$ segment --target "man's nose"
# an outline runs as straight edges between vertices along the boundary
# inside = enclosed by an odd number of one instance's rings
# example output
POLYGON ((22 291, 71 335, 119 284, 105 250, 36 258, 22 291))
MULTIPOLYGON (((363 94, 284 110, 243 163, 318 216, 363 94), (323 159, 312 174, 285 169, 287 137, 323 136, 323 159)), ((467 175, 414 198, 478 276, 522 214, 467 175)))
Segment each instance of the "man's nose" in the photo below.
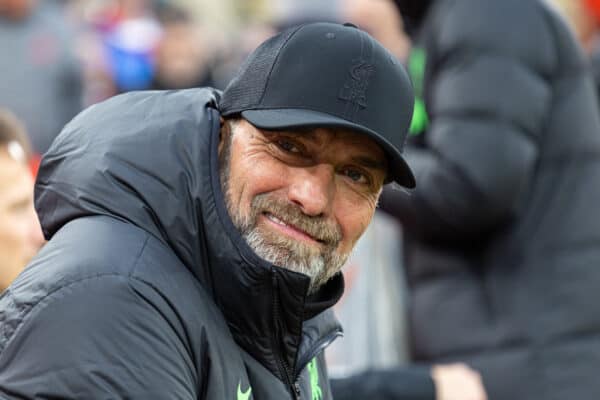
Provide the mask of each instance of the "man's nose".
POLYGON ((313 216, 320 216, 327 215, 332 208, 333 199, 335 194, 335 172, 333 166, 326 164, 319 164, 314 166, 306 168, 298 168, 294 173, 294 179, 288 190, 288 194, 289 200, 297 204, 306 215, 313 216))

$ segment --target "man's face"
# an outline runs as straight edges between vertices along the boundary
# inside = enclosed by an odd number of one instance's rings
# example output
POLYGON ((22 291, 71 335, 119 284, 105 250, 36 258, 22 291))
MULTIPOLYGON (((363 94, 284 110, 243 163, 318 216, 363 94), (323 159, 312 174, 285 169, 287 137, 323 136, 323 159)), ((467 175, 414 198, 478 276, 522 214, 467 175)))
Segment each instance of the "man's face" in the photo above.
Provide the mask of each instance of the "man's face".
POLYGON ((16 160, 10 156, 6 148, 0 148, 0 290, 4 290, 21 271, 32 257, 36 254, 43 242, 41 230, 33 204, 33 179, 26 165, 22 162, 16 160))
POLYGON ((276 265, 308 275, 311 279, 311 293, 341 270, 355 244, 367 227, 373 215, 385 177, 386 166, 384 154, 380 147, 363 135, 344 130, 320 128, 302 132, 278 132, 259 130, 243 119, 231 125, 232 133, 225 127, 219 149, 221 164, 221 180, 231 218, 250 246, 258 255, 276 265))

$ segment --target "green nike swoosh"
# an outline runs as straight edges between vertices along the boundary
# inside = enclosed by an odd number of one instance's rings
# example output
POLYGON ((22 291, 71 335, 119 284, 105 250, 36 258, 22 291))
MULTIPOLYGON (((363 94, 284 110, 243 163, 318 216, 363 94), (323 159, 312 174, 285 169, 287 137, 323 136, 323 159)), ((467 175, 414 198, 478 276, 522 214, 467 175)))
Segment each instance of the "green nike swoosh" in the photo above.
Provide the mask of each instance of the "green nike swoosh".
POLYGON ((247 391, 244 394, 241 389, 241 381, 238 385, 237 392, 237 400, 248 400, 250 397, 252 390, 250 386, 247 391))

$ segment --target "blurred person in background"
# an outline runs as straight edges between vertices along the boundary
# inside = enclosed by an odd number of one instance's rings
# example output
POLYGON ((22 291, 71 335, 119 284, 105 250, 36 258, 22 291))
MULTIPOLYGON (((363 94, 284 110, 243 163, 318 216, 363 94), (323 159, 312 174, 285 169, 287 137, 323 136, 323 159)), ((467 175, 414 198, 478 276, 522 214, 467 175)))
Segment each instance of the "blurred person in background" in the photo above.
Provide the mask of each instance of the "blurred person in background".
POLYGON ((28 162, 31 151, 24 127, 12 113, 0 107, 0 291, 4 291, 41 247, 43 240, 41 229, 33 203, 33 178, 28 162))
POLYGON ((202 34, 202 30, 183 9, 172 6, 166 5, 159 9, 158 17, 163 31, 155 49, 155 64, 154 73, 150 88, 155 90, 168 89, 179 89, 208 86, 215 87, 212 77, 212 66, 215 50, 211 46, 207 36, 202 34))
POLYGON ((556 7, 559 12, 565 17, 573 29, 576 37, 580 42, 582 47, 587 54, 592 54, 598 46, 598 33, 600 17, 600 1, 596 0, 545 0, 550 4, 556 7))
POLYGON ((402 18, 396 6, 392 0, 343 0, 340 4, 340 18, 344 21, 349 21, 357 25, 368 32, 379 41, 393 54, 400 60, 404 62, 406 61, 410 48, 410 40, 404 32, 402 18))
POLYGON ((403 224, 410 300, 411 342, 413 357, 420 362, 464 362, 481 373, 490 400, 563 399, 593 399, 600 393, 600 381, 597 376, 600 365, 600 303, 596 298, 600 285, 600 211, 600 124, 593 82, 581 48, 562 19, 541 0, 395 0, 415 41, 408 63, 417 98, 407 153, 408 163, 414 168, 418 186, 413 193, 387 189, 382 196, 381 206, 398 217, 403 224))
POLYGON ((53 2, 40 2, 36 0, 0 0, 0 105, 10 108, 25 125, 35 153, 40 154, 45 152, 64 124, 72 118, 81 109, 82 93, 82 76, 80 66, 74 51, 74 38, 71 30, 63 16, 60 7, 53 2))
POLYGON ((558 10, 562 13, 573 28, 576 36, 589 57, 593 75, 596 83, 597 93, 600 94, 600 0, 547 0, 552 4, 557 6, 558 10))
POLYGON ((136 90, 142 90, 150 88, 156 67, 155 53, 162 34, 162 28, 153 11, 152 5, 149 0, 114 0, 106 4, 101 3, 95 23, 100 32, 109 70, 115 84, 116 92, 121 93, 136 90))
POLYGON ((96 78, 100 78, 99 83, 103 85, 102 72, 106 72, 111 78, 116 93, 138 90, 155 89, 178 89, 207 86, 216 87, 221 90, 223 85, 216 85, 212 75, 212 69, 222 44, 215 44, 212 36, 206 30, 204 26, 192 17, 188 9, 167 1, 131 0, 114 0, 94 3, 86 9, 87 17, 102 45, 103 50, 99 58, 95 53, 85 52, 93 57, 90 61, 91 71, 96 73, 89 82, 94 83, 96 78))

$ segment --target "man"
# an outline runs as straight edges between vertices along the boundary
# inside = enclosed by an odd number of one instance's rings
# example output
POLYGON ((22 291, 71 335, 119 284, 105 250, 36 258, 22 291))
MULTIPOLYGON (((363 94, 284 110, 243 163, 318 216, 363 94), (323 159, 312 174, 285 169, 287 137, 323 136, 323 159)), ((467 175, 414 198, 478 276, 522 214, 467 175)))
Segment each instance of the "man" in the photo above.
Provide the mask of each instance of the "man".
POLYGON ((0 291, 4 291, 30 260, 37 252, 43 242, 43 238, 33 203, 33 178, 28 165, 28 158, 30 154, 29 145, 24 128, 13 114, 4 109, 0 108, 0 291))
POLYGON ((480 371, 488 397, 494 400, 554 399, 596 399, 600 391, 600 351, 596 343, 600 335, 600 312, 596 298, 600 280, 597 261, 600 257, 600 213, 596 212, 600 196, 600 129, 593 83, 582 53, 563 21, 543 1, 533 0, 397 0, 416 41, 408 63, 417 96, 407 158, 420 185, 411 195, 392 190, 382 197, 382 205, 400 217, 407 236, 406 250, 411 299, 412 351, 417 360, 426 362, 461 361, 480 371))
POLYGON ((162 33, 154 51, 155 56, 153 77, 150 87, 155 90, 180 89, 209 86, 214 87, 212 73, 216 52, 215 46, 211 46, 209 35, 203 32, 205 28, 197 24, 186 11, 169 3, 160 6, 158 19, 161 24, 162 33))
POLYGON ((48 243, 0 300, 0 393, 6 398, 40 398, 331 399, 322 351, 342 332, 329 309, 340 298, 344 284, 339 270, 373 215, 382 186, 387 181, 413 188, 415 181, 400 153, 412 114, 412 89, 404 69, 379 43, 353 26, 319 23, 292 28, 266 41, 252 55, 222 95, 211 89, 129 93, 89 108, 67 125, 43 159, 36 188, 36 205, 48 243))
POLYGON ((75 54, 74 34, 68 27, 58 6, 52 2, 33 0, 0 0, 0 70, 2 78, 0 82, 0 105, 10 108, 25 125, 35 153, 40 154, 45 152, 64 124, 82 109, 82 71, 75 54))

